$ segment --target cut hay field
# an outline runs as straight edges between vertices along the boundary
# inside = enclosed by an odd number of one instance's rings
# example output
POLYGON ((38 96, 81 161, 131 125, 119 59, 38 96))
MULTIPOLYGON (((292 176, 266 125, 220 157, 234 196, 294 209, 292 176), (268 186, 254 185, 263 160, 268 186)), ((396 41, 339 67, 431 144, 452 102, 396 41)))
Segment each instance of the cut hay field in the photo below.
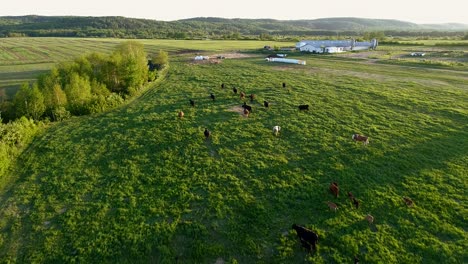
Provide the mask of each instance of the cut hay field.
MULTIPOLYGON (((0 262, 39 263, 95 262, 100 263, 351 263, 357 255, 362 263, 466 263, 468 259, 467 247, 468 131, 468 76, 467 72, 374 63, 364 60, 306 55, 307 66, 268 63, 259 57, 225 60, 219 64, 197 64, 187 61, 195 53, 173 55, 166 79, 126 105, 106 113, 70 119, 53 125, 35 139, 19 158, 0 190, 0 262), (305 225, 319 234, 318 251, 310 255, 302 248, 291 227, 293 223, 305 225), (243 101, 231 91, 233 86, 249 94, 257 94, 248 119, 237 112, 243 101), (370 136, 369 146, 353 142, 351 137, 355 132, 370 136), (359 209, 354 209, 346 194, 349 190, 362 202, 359 209), (328 190, 330 182, 338 182, 341 193, 336 199, 328 190), (339 208, 335 213, 327 207, 327 200, 336 203, 339 208), (416 205, 407 208, 403 196, 410 197, 416 205), (203 135, 204 128, 212 130, 212 137, 206 141, 203 135), (271 133, 276 124, 282 128, 278 138, 271 133), (310 104, 310 110, 299 112, 298 104, 310 104), (363 219, 369 213, 375 218, 371 226, 363 219), (262 107, 263 99, 270 102, 270 109, 262 107), (176 118, 179 110, 186 112, 183 119, 176 118), (189 99, 196 100, 196 107, 190 107, 189 99), (210 93, 216 94, 216 100, 211 102, 210 93), (287 89, 280 87, 286 81, 287 89)), ((204 49, 196 44, 192 49, 204 49)))
MULTIPOLYGON (((22 83, 33 81, 40 74, 48 71, 55 63, 72 60, 77 57, 92 52, 110 53, 120 43, 127 40, 119 39, 111 39, 57 38, 0 38, 0 101, 12 98, 22 83)), ((208 41, 162 40, 137 40, 144 44, 148 53, 153 54, 162 49, 167 51, 171 54, 183 53, 188 51, 201 53, 210 52, 217 52, 242 50, 260 48, 267 44, 274 45, 274 42, 255 41, 208 41)), ((276 44, 281 46, 288 45, 292 45, 294 43, 282 42, 276 44)))

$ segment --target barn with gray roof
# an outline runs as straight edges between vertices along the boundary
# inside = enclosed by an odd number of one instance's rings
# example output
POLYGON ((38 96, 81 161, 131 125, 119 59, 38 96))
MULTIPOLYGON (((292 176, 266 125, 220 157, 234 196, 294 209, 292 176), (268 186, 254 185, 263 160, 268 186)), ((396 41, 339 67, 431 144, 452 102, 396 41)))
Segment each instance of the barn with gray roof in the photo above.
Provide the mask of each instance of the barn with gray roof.
POLYGON ((375 38, 368 42, 359 42, 354 39, 349 40, 303 40, 297 43, 296 44, 296 49, 302 51, 306 52, 319 53, 335 53, 349 51, 363 50, 376 49, 378 42, 375 38))

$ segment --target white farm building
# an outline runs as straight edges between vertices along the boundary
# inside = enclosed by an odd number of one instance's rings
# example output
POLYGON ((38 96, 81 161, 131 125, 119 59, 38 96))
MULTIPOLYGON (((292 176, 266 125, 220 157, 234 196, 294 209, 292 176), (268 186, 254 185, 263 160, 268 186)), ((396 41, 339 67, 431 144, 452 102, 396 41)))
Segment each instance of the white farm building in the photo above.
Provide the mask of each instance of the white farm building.
POLYGON ((361 50, 375 49, 377 47, 378 43, 376 39, 373 39, 369 42, 359 42, 352 39, 350 40, 303 40, 297 43, 296 44, 296 49, 304 52, 321 53, 336 53, 348 51, 361 50))

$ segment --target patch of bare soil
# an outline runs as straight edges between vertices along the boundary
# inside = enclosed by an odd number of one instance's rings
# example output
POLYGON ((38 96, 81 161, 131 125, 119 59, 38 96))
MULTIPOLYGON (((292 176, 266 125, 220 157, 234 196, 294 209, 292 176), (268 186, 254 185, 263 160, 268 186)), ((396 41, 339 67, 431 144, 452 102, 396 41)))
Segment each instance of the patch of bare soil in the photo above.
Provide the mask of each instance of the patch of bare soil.
POLYGON ((210 55, 210 57, 214 57, 215 58, 219 57, 223 57, 226 59, 233 59, 248 58, 255 57, 258 55, 252 54, 247 54, 236 52, 230 52, 232 53, 228 53, 216 54, 210 55))
POLYGON ((197 54, 203 51, 201 50, 197 50, 185 49, 181 49, 183 50, 178 50, 172 53, 178 55, 189 54, 194 53, 192 54, 197 54))
POLYGON ((380 55, 384 55, 385 53, 385 51, 362 51, 358 52, 345 52, 336 54, 336 56, 343 57, 352 58, 363 59, 367 59, 370 57, 374 57, 380 55))
POLYGON ((211 58, 207 60, 196 60, 190 59, 190 63, 191 62, 194 64, 217 64, 222 63, 222 60, 218 59, 211 59, 211 58))
POLYGON ((245 117, 244 113, 244 109, 240 106, 233 106, 227 109, 230 112, 234 112, 239 114, 240 115, 245 117))

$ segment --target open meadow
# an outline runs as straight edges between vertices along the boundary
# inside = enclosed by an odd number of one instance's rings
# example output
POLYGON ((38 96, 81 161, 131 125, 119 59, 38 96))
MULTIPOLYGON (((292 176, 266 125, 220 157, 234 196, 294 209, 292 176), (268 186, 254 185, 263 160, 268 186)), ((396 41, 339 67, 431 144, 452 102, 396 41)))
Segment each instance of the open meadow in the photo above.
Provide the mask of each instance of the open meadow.
MULTIPOLYGON (((0 262, 41 263, 267 263, 351 263, 356 255, 364 263, 467 263, 468 171, 468 71, 436 67, 424 64, 387 64, 385 58, 308 55, 291 56, 308 61, 306 66, 266 62, 259 52, 250 51, 269 43, 259 42, 159 41, 143 40, 148 51, 169 50, 171 56, 170 67, 164 80, 149 87, 146 92, 126 105, 105 113, 73 118, 53 124, 24 151, 0 186, 0 262), (318 233, 319 239, 316 252, 308 254, 291 228, 294 223, 306 226, 318 233), (218 63, 195 63, 192 59, 196 53, 215 54, 236 54, 240 50, 251 50, 240 58, 226 59, 218 63), (368 146, 352 141, 355 132, 371 137, 368 146), (232 87, 257 97, 253 102, 233 93, 232 87), (329 191, 330 182, 337 182, 341 191, 336 199, 329 191), (356 210, 347 195, 350 190, 361 203, 356 210), (244 101, 252 107, 250 116, 243 115, 241 106, 244 101), (336 212, 328 208, 327 200, 339 206, 336 212), (367 213, 375 217, 372 225, 364 220, 367 213), (402 197, 410 197, 415 204, 408 207, 402 197), (213 133, 207 140, 202 133, 206 127, 213 133), (309 111, 299 111, 300 104, 309 104, 309 111), (273 135, 272 128, 282 126, 278 136, 273 135), (183 118, 176 117, 179 111, 186 113, 183 118), (269 108, 263 106, 264 99, 270 103, 269 108), (195 100, 195 107, 190 106, 189 99, 195 100)), ((119 40, 69 39, 0 39, 1 48, 10 50, 0 60, 0 82, 10 83, 11 73, 16 71, 15 80, 31 79, 32 74, 49 69, 52 64, 82 54, 82 49, 108 52, 119 40), (27 58, 24 64, 16 62, 21 58, 27 58), (47 41, 54 42, 50 50, 47 41)))

